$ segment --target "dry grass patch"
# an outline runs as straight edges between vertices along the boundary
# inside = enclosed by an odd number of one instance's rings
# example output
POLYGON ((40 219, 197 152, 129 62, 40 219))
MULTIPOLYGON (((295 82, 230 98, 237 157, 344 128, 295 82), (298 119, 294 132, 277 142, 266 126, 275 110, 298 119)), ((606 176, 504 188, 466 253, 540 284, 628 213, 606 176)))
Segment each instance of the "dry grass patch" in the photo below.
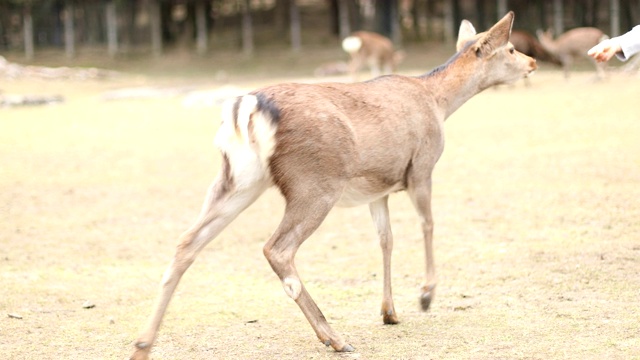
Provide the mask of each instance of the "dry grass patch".
MULTIPOLYGON (((557 71, 536 73, 531 87, 518 86, 487 90, 465 105, 447 121, 447 146, 434 175, 435 249, 440 282, 432 311, 420 313, 417 298, 425 266, 417 218, 404 194, 392 196, 391 213, 396 241, 392 263, 396 305, 402 324, 383 327, 378 313, 381 299, 381 257, 367 208, 335 209, 315 235, 301 248, 297 263, 308 288, 332 324, 356 347, 356 354, 336 354, 319 343, 295 304, 286 296, 261 253, 261 247, 277 225, 283 204, 276 191, 269 191, 205 250, 184 278, 173 301, 153 354, 156 359, 222 359, 226 358, 279 359, 560 359, 631 359, 640 353, 638 297, 640 280, 640 129, 636 102, 640 93, 638 80, 617 76, 604 83, 591 83, 589 74, 576 74, 568 84, 557 71)), ((114 83, 56 83, 55 88, 69 97, 61 106, 0 110, 0 277, 0 352, 5 358, 90 359, 125 358, 153 303, 161 274, 172 255, 176 237, 196 216, 206 188, 216 173, 219 159, 211 144, 218 121, 218 107, 183 108, 180 97, 104 103, 98 95, 114 83), (86 300, 96 307, 83 309, 86 300)), ((16 82, 2 85, 6 91, 40 91, 55 84, 16 82)))

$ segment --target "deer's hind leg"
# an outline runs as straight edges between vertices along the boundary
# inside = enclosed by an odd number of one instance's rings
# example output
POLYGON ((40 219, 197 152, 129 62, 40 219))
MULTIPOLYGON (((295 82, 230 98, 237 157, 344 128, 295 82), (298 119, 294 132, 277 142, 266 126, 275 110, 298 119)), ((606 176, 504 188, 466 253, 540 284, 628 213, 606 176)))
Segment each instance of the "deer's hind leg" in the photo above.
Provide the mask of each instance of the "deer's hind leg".
POLYGON ((135 349, 130 359, 142 360, 146 359, 155 340, 163 317, 173 294, 182 276, 194 261, 202 249, 214 238, 234 219, 263 193, 269 185, 268 181, 264 179, 239 189, 229 174, 229 164, 225 156, 222 173, 211 186, 208 192, 198 219, 191 227, 181 235, 173 260, 165 272, 161 284, 161 289, 151 319, 145 330, 135 343, 135 349))
POLYGON ((284 193, 286 201, 285 213, 279 227, 264 247, 264 254, 272 268, 281 281, 286 294, 294 300, 306 317, 320 341, 327 346, 331 346, 338 352, 353 351, 353 347, 344 341, 342 337, 332 329, 321 311, 305 288, 298 273, 294 261, 295 256, 301 244, 315 231, 325 218, 340 196, 343 185, 338 181, 334 182, 330 181, 322 183, 322 187, 314 181, 299 181, 290 185, 284 193))
POLYGON ((596 80, 605 80, 607 76, 607 63, 605 62, 599 63, 594 60, 595 59, 590 58, 590 59, 594 65, 596 70, 596 80))

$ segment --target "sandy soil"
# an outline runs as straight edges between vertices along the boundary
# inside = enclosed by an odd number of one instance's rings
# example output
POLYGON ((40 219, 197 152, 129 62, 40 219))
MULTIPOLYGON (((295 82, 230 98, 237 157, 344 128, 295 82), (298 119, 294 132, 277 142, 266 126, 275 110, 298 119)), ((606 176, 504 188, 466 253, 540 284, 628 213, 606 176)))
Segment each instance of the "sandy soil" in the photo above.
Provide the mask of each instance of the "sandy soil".
MULTIPOLYGON (((559 71, 543 68, 530 83, 488 90, 467 103, 447 121, 447 146, 434 174, 435 253, 439 278, 438 293, 429 312, 420 312, 417 298, 424 273, 424 257, 417 217, 404 193, 392 196, 391 211, 395 241, 392 269, 395 301, 401 324, 385 327, 379 315, 382 287, 381 256, 367 207, 334 210, 319 230, 302 247, 296 261, 308 289, 333 326, 357 349, 354 353, 338 354, 320 344, 299 309, 285 294, 262 254, 262 246, 277 225, 284 205, 278 193, 270 190, 205 250, 185 276, 172 303, 152 355, 157 359, 640 359, 640 111, 640 83, 637 77, 614 75, 608 81, 595 83, 590 72, 577 73, 566 83, 559 71)), ((17 80, 1 84, 4 93, 59 93, 67 97, 64 104, 41 107, 0 109, 0 352, 7 359, 125 359, 150 312, 161 276, 173 253, 177 237, 195 218, 207 186, 218 171, 219 156, 211 144, 218 121, 219 106, 211 102, 185 105, 186 93, 104 102, 102 93, 126 87, 156 85, 152 80, 140 78, 101 82, 17 80)), ((199 82, 200 91, 225 89, 218 83, 199 82)), ((162 85, 184 86, 184 81, 164 77, 162 85)), ((283 80, 263 78, 244 87, 283 80)))

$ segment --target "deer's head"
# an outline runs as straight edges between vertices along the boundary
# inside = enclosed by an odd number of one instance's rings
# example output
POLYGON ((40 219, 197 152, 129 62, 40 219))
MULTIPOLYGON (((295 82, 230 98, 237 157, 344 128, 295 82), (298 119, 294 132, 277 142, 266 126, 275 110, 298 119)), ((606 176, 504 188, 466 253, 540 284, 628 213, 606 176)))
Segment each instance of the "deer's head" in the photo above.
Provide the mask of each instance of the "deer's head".
POLYGON ((499 84, 511 83, 528 76, 537 69, 535 59, 518 52, 509 41, 515 13, 509 12, 489 30, 478 34, 470 21, 463 20, 460 26, 456 45, 460 56, 465 58, 468 69, 467 73, 471 76, 477 76, 479 85, 482 89, 499 84))

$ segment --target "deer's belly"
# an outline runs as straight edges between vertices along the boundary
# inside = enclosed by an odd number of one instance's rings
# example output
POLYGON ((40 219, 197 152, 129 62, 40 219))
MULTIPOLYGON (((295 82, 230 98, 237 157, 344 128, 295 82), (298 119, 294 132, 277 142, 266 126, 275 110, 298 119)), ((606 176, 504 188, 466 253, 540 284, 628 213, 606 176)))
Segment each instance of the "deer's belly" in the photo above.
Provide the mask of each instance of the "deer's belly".
POLYGON ((389 194, 403 189, 401 182, 390 186, 378 186, 374 187, 370 186, 362 186, 362 184, 353 183, 349 183, 345 188, 340 199, 335 206, 344 207, 352 207, 370 203, 382 197, 389 195, 389 194))

